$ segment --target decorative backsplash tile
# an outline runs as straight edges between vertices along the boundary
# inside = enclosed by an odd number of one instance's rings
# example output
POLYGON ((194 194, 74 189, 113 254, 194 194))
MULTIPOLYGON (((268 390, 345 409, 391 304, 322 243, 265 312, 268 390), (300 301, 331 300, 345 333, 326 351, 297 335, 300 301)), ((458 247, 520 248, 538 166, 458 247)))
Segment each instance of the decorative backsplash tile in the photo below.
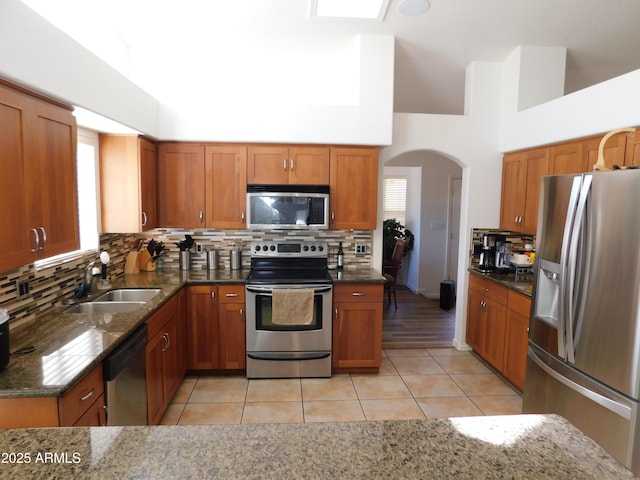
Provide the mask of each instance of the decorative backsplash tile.
MULTIPOLYGON (((166 255, 163 268, 178 269, 178 247, 174 244, 184 239, 185 234, 191 234, 195 241, 203 246, 203 254, 192 253, 192 270, 206 269, 206 249, 218 250, 219 262, 218 269, 230 269, 230 248, 242 248, 242 268, 250 268, 250 242, 260 240, 313 240, 326 241, 329 246, 329 266, 335 266, 338 243, 342 241, 345 258, 345 268, 354 268, 358 266, 371 266, 372 236, 373 232, 366 230, 328 230, 308 232, 298 231, 288 231, 210 230, 159 229, 141 234, 106 234, 100 236, 100 251, 107 251, 111 258, 108 270, 108 277, 113 280, 124 274, 124 268, 127 255, 134 247, 135 240, 142 237, 146 243, 151 239, 164 242, 166 255), (355 256, 355 244, 365 244, 367 254, 355 256)), ((74 295, 83 278, 86 267, 93 260, 96 267, 100 267, 99 252, 89 252, 78 257, 50 267, 36 269, 33 263, 10 271, 0 272, 0 307, 7 309, 10 314, 10 329, 32 320, 74 295), (30 292, 26 298, 18 299, 16 281, 28 281, 30 292)))

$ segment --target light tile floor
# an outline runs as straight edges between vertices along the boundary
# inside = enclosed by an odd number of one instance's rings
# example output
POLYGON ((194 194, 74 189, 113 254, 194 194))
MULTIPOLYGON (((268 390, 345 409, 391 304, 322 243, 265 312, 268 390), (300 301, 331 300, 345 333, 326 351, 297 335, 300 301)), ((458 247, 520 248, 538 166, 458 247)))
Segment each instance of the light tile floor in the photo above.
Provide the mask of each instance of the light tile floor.
POLYGON ((326 379, 247 379, 243 377, 231 377, 191 376, 185 379, 160 423, 167 425, 281 423, 360 421, 373 420, 417 419, 459 416, 516 414, 521 412, 521 397, 515 390, 469 352, 461 352, 451 348, 434 349, 396 349, 384 351, 380 374, 339 374, 326 379))

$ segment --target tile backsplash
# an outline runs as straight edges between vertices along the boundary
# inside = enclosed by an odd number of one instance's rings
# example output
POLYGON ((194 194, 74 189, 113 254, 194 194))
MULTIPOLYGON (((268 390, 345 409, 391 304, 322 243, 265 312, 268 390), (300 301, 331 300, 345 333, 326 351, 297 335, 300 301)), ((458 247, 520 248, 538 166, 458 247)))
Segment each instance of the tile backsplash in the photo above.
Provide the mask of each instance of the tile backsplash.
MULTIPOLYGON (((250 268, 250 242, 260 240, 279 240, 326 241, 329 246, 329 267, 334 266, 339 242, 343 242, 343 248, 345 256, 345 268, 354 268, 358 266, 370 267, 372 263, 371 253, 373 231, 364 230, 273 231, 237 230, 210 230, 159 229, 141 234, 106 234, 100 236, 100 251, 107 251, 111 258, 107 275, 112 280, 124 274, 124 266, 128 252, 132 250, 136 239, 143 238, 147 242, 151 239, 164 242, 165 248, 164 269, 178 269, 178 247, 174 244, 184 239, 185 234, 190 234, 203 248, 203 253, 193 253, 191 262, 193 270, 206 269, 206 249, 217 249, 219 258, 218 269, 230 269, 229 252, 231 248, 241 248, 243 268, 250 268), (366 255, 355 255, 355 243, 366 245, 366 255)), ((72 296, 82 280, 86 266, 93 261, 100 267, 99 252, 94 251, 79 256, 60 264, 36 268, 35 264, 30 264, 8 271, 0 272, 0 307, 7 309, 10 314, 10 329, 34 319, 72 296), (28 281, 30 292, 24 299, 19 299, 17 293, 17 281, 28 281)))

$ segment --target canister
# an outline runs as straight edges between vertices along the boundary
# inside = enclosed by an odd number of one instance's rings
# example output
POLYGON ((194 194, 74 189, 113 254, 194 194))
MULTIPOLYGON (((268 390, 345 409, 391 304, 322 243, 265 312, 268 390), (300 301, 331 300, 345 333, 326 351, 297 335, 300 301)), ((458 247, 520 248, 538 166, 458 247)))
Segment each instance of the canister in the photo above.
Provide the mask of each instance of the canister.
POLYGON ((217 270, 218 266, 218 250, 214 250, 210 249, 212 250, 207 250, 207 269, 210 270, 217 270))
POLYGON ((6 309, 0 308, 0 370, 4 369, 9 363, 10 352, 9 331, 9 321, 10 315, 6 309))
POLYGON ((190 270, 191 266, 191 252, 188 250, 181 250, 179 253, 179 269, 182 270, 190 270))
POLYGON ((231 269, 233 270, 237 270, 241 269, 241 251, 238 249, 232 249, 230 252, 230 261, 231 269))

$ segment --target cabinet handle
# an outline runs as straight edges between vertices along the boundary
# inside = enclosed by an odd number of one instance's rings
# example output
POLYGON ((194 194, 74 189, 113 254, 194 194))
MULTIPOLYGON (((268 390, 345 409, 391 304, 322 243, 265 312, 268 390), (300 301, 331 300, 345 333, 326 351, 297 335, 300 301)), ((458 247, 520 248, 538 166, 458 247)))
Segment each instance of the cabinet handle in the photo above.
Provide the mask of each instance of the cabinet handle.
POLYGON ((366 294, 363 292, 354 292, 353 291, 352 296, 356 297, 363 296, 366 294))
POLYGON ((108 409, 106 405, 103 405, 104 417, 104 421, 102 425, 103 426, 107 426, 108 420, 108 409))
POLYGON ((32 248, 31 251, 33 253, 37 252, 39 250, 39 246, 40 242, 39 235, 37 229, 33 228, 30 230, 33 232, 35 241, 35 248, 32 248))
POLYGON ((338 310, 339 309, 335 308, 335 317, 337 320, 338 316, 338 310))
POLYGON ((489 288, 485 287, 482 289, 486 292, 490 291, 489 290, 489 288))
POLYGON ((203 211, 200 211, 199 214, 199 219, 200 223, 202 223, 204 218, 203 211))
POLYGON ((45 228, 41 226, 41 227, 37 228, 42 232, 42 244, 39 248, 39 250, 44 250, 46 246, 47 242, 47 237, 45 228))
POLYGON ((244 312, 242 308, 241 308, 239 312, 241 320, 242 319, 244 319, 244 312))
POLYGON ((80 401, 84 401, 90 398, 94 393, 94 389, 95 388, 91 387, 88 393, 82 397, 81 396, 80 401))
POLYGON ((245 213, 243 210, 241 213, 241 219, 244 224, 245 218, 245 213))
POLYGON ((169 346, 168 334, 167 333, 163 333, 162 336, 163 341, 164 339, 164 346, 161 348, 162 352, 168 351, 167 350, 169 346))
POLYGON ((142 227, 145 227, 147 224, 148 219, 147 216, 146 212, 143 211, 142 214, 142 227))
POLYGON ((168 332, 166 333, 165 333, 167 341, 167 349, 169 349, 171 342, 170 334, 168 332))
POLYGON ((290 161, 290 170, 293 171, 294 169, 294 161, 292 158, 290 161))
POLYGON ((287 169, 287 160, 285 159, 283 159, 283 170, 286 171, 287 169))
POLYGON ((211 291, 211 299, 213 303, 215 299, 215 291, 211 291))
POLYGON ((332 211, 331 214, 331 219, 332 221, 335 220, 335 212, 332 211))
POLYGON ((226 297, 237 297, 240 295, 237 293, 228 293, 227 292, 226 297))

